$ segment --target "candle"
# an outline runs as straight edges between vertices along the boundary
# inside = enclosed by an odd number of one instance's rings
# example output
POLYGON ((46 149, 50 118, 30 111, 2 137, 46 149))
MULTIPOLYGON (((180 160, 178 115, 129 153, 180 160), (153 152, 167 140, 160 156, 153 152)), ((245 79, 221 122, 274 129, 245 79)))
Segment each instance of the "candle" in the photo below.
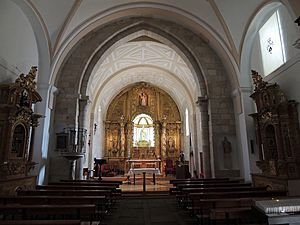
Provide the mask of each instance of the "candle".
POLYGON ((263 144, 261 144, 262 156, 262 160, 264 160, 265 159, 264 152, 263 144))

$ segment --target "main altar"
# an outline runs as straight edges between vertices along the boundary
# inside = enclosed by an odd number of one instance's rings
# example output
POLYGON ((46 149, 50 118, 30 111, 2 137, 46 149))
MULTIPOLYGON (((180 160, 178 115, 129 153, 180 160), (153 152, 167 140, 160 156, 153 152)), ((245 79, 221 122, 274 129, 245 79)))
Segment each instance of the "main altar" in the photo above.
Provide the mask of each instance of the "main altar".
POLYGON ((166 92, 145 82, 141 82, 130 87, 118 94, 109 106, 105 122, 105 136, 104 157, 107 162, 107 167, 117 171, 121 171, 126 174, 138 169, 150 169, 159 174, 165 174, 165 168, 167 160, 169 165, 175 165, 175 161, 178 160, 181 149, 181 119, 179 111, 175 102, 166 92))

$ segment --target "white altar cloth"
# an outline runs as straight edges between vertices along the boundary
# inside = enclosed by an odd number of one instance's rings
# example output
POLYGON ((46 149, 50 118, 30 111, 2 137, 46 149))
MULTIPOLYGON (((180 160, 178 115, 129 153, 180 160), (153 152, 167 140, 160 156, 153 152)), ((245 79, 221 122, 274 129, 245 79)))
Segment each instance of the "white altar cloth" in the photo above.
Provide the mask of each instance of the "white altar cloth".
POLYGON ((159 168, 130 168, 128 172, 128 174, 142 174, 144 172, 147 174, 160 174, 160 172, 159 168))

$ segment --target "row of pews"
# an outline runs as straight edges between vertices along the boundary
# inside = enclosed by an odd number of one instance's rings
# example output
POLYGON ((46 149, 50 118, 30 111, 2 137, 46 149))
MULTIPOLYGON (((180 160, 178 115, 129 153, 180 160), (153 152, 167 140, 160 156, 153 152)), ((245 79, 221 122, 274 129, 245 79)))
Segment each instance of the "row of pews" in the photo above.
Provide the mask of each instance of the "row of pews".
POLYGON ((35 190, 19 190, 16 196, 0 196, 0 225, 7 224, 26 224, 57 225, 64 225, 95 224, 100 224, 103 218, 111 209, 121 196, 121 189, 118 187, 123 183, 120 181, 94 180, 63 180, 62 182, 50 183, 47 185, 37 185, 35 190))
POLYGON ((262 200, 266 200, 281 196, 286 196, 286 191, 270 191, 263 187, 253 187, 251 183, 246 183, 241 180, 232 180, 225 178, 213 178, 211 179, 185 179, 169 180, 173 187, 170 188, 170 194, 175 195, 179 205, 183 208, 188 211, 190 215, 197 218, 198 224, 256 224, 267 224, 263 214, 259 213, 254 207, 256 201, 262 200))

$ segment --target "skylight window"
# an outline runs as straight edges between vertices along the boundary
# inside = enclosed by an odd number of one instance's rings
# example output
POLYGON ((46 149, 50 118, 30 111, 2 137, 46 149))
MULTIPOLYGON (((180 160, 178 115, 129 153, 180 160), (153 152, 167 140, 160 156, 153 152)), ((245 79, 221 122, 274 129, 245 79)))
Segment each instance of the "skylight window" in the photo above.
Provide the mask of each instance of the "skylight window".
POLYGON ((279 14, 277 10, 267 21, 261 28, 259 31, 260 46, 261 48, 262 62, 265 76, 269 75, 271 73, 279 67, 284 63, 286 62, 285 51, 283 43, 282 32, 281 28, 279 14))

